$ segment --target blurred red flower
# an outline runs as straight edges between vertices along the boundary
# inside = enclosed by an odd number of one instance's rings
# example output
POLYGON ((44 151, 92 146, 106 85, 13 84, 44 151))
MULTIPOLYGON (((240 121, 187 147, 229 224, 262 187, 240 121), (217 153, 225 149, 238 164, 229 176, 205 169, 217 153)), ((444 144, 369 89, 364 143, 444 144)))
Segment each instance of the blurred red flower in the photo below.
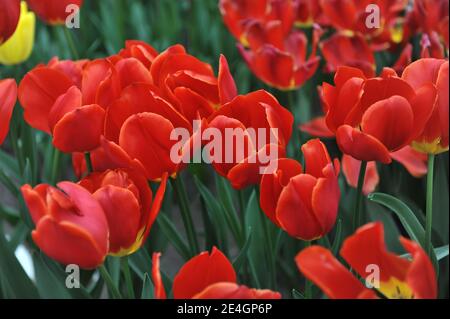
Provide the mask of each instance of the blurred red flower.
MULTIPOLYGON (((174 278, 172 291, 174 299, 281 299, 280 293, 267 290, 262 290, 252 289, 236 283, 236 274, 232 264, 221 251, 214 247, 211 253, 203 252, 189 260, 180 270, 174 278)), ((154 253, 153 258, 152 276, 155 286, 155 296, 159 299, 165 299, 166 295, 161 279, 159 267, 159 253, 154 253)))
POLYGON ((17 98, 17 85, 14 79, 5 79, 0 81, 0 145, 2 145, 9 131, 10 121, 12 117, 13 111, 17 98))
MULTIPOLYGON (((384 239, 384 229, 382 223, 372 223, 359 228, 356 233, 345 240, 341 249, 340 254, 353 270, 370 283, 376 290, 387 298, 398 299, 433 299, 437 297, 437 288, 436 275, 432 263, 424 251, 417 243, 402 237, 399 239, 405 249, 411 256, 411 260, 396 255, 386 250, 384 239), (368 277, 374 273, 368 267, 379 267, 379 282, 373 281, 368 277)), ((334 299, 371 299, 378 298, 375 292, 364 285, 347 269, 337 260, 328 249, 318 246, 312 246, 301 251, 296 258, 297 266, 304 275, 322 289, 327 296, 334 299)))
POLYGON ((263 175, 260 186, 260 203, 263 211, 273 223, 287 232, 290 236, 310 241, 324 236, 333 228, 337 216, 340 197, 340 191, 338 183, 338 177, 341 168, 337 160, 332 162, 325 146, 318 138, 308 142, 302 146, 306 164, 306 171, 297 161, 290 159, 278 159, 277 164, 278 169, 275 173, 263 175))
POLYGON ((20 0, 0 0, 0 45, 11 37, 16 29, 19 21, 20 13, 20 0))
POLYGON ((69 5, 75 5, 81 7, 83 3, 83 0, 26 0, 33 11, 38 15, 40 19, 51 25, 61 25, 65 24, 67 18, 71 11, 67 9, 69 5))

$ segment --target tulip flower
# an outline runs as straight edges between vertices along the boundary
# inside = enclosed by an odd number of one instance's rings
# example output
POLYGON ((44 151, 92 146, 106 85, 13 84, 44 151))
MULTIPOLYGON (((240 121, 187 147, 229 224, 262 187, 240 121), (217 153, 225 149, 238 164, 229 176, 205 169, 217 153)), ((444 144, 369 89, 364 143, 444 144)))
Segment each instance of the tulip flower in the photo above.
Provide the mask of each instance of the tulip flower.
POLYGON ((228 179, 234 188, 239 189, 259 183, 265 168, 275 158, 284 157, 286 147, 292 133, 293 115, 279 104, 275 97, 265 91, 261 90, 245 95, 239 96, 221 107, 209 120, 208 128, 220 131, 220 144, 222 148, 221 156, 212 153, 211 161, 213 166, 218 173, 228 179), (236 133, 236 139, 231 143, 227 143, 227 130, 236 133), (274 129, 278 131, 274 134, 274 129))
POLYGON ((325 67, 325 71, 331 73, 336 72, 339 67, 344 66, 356 67, 362 70, 367 77, 374 77, 376 69, 375 57, 369 45, 362 35, 357 34, 351 37, 344 34, 338 33, 321 42, 321 49, 324 57, 327 63, 325 67))
POLYGON ((9 126, 13 111, 16 102, 17 96, 17 86, 16 82, 12 79, 7 79, 3 80, 0 80, 0 145, 2 145, 9 131, 9 126))
POLYGON ((437 37, 445 44, 447 51, 449 46, 449 21, 448 17, 449 7, 449 0, 418 0, 413 2, 413 9, 408 12, 406 19, 406 27, 411 30, 407 30, 412 33, 416 33, 421 32, 431 37, 437 37))
MULTIPOLYGON (((437 290, 436 275, 432 263, 421 247, 416 243, 408 239, 401 237, 400 242, 411 257, 411 260, 396 255, 386 250, 384 239, 384 229, 382 223, 372 223, 359 228, 356 233, 345 240, 341 249, 340 254, 350 267, 383 296, 392 299, 433 299, 437 298, 437 290), (373 271, 373 267, 377 267, 378 271, 373 271)), ((312 246, 301 251, 296 258, 297 266, 304 275, 322 289, 329 298, 336 299, 373 299, 378 298, 376 292, 364 285, 325 248, 318 246, 312 246)))
POLYGON ((234 37, 245 47, 249 46, 248 33, 248 26, 255 23, 270 24, 275 21, 280 24, 283 34, 286 35, 290 32, 296 19, 295 5, 293 1, 263 0, 220 0, 219 7, 225 24, 234 37))
POLYGON ((142 246, 147 238, 159 212, 164 196, 167 179, 167 173, 164 177, 154 199, 152 199, 152 192, 144 176, 134 171, 117 169, 115 170, 109 170, 102 173, 93 173, 81 180, 79 184, 89 191, 102 207, 107 220, 110 232, 109 241, 109 254, 115 256, 124 256, 132 254, 142 246))
POLYGON ((304 154, 306 163, 306 170, 304 171, 302 165, 293 159, 278 159, 277 164, 278 169, 275 173, 263 175, 260 186, 260 202, 262 210, 273 223, 287 232, 290 236, 309 241, 323 237, 331 230, 335 223, 338 211, 338 206, 340 198, 340 191, 338 183, 338 177, 341 168, 337 160, 332 162, 325 146, 320 140, 316 139, 308 142, 301 147, 304 154))
MULTIPOLYGON (((232 264, 221 251, 214 247, 211 253, 203 252, 189 260, 180 270, 174 278, 172 291, 174 299, 281 299, 280 293, 267 290, 262 290, 252 289, 236 283, 236 274, 232 264)), ((155 286, 155 296, 160 297, 157 299, 165 299, 165 292, 160 275, 159 264, 159 260, 160 254, 155 253, 153 256, 153 264, 152 275, 155 286)))
POLYGON ((287 36, 283 36, 282 24, 275 22, 263 28, 258 24, 254 24, 248 27, 248 35, 249 49, 247 50, 241 45, 237 46, 249 67, 255 75, 267 84, 281 90, 293 90, 298 88, 313 76, 319 64, 320 57, 316 56, 316 50, 321 31, 316 28, 313 33, 312 50, 308 58, 307 53, 308 41, 306 35, 300 31, 294 31, 287 36))
POLYGON ((20 13, 20 0, 0 0, 0 46, 4 42, 10 38, 16 29, 19 21, 20 13))
POLYGON ((70 11, 70 5, 74 5, 78 7, 81 7, 83 3, 83 0, 26 0, 29 4, 31 9, 38 15, 40 19, 51 25, 61 25, 65 24, 67 18, 72 11, 70 11))
POLYGON ((449 147, 449 95, 448 91, 449 77, 449 65, 448 61, 441 59, 421 59, 409 65, 404 71, 402 77, 415 91, 426 90, 430 86, 436 88, 437 94, 436 100, 426 101, 429 102, 421 107, 432 109, 431 115, 425 118, 426 120, 424 128, 419 136, 415 137, 412 143, 413 148, 421 152, 431 154, 438 154, 447 151, 449 147))
POLYGON ((26 2, 22 1, 20 8, 20 18, 14 33, 10 36, 6 42, 0 43, 0 64, 11 65, 19 64, 27 60, 31 54, 34 45, 35 23, 35 17, 34 13, 28 11, 26 2))
POLYGON ((44 183, 33 188, 29 185, 22 186, 21 190, 36 228, 32 233, 33 240, 44 253, 53 259, 64 264, 75 264, 87 269, 95 268, 103 263, 109 248, 109 230, 104 211, 96 199, 85 189, 79 185, 68 182, 60 182, 57 189, 44 183))
POLYGON ((326 121, 328 128, 336 134, 337 142, 342 152, 362 161, 379 161, 388 165, 392 160, 390 154, 408 145, 422 133, 433 110, 432 106, 437 94, 436 89, 433 85, 425 85, 419 89, 415 89, 403 79, 398 77, 394 70, 385 67, 380 77, 367 79, 361 70, 348 67, 340 67, 335 76, 335 87, 324 82, 323 89, 323 98, 327 114, 326 121))
POLYGON ((118 55, 124 58, 130 58, 132 57, 137 59, 148 69, 150 69, 151 64, 158 55, 158 51, 148 44, 142 41, 134 40, 127 40, 125 43, 125 48, 120 51, 118 55))

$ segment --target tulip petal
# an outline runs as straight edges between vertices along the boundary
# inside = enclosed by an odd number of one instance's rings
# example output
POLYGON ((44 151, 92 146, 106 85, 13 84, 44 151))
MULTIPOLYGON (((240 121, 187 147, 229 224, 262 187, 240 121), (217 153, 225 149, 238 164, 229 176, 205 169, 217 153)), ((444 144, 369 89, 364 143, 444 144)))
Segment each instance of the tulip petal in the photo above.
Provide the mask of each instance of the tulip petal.
POLYGON ((17 98, 17 85, 15 81, 11 79, 4 80, 0 80, 0 145, 2 145, 9 131, 10 121, 12 117, 13 111, 17 98))
POLYGON ((291 178, 302 173, 303 169, 300 163, 291 159, 282 158, 275 160, 277 169, 275 173, 266 173, 262 176, 260 186, 260 204, 263 211, 272 222, 279 227, 281 226, 276 217, 276 209, 279 197, 283 188, 288 185, 291 178))
POLYGON ((174 279, 173 286, 173 294, 175 299, 190 299, 202 291, 210 285, 221 282, 227 282, 236 283, 236 274, 231 263, 221 251, 214 247, 210 255, 208 252, 201 253, 190 260, 182 267, 174 279))
POLYGON ((411 175, 417 178, 421 178, 427 174, 427 155, 423 153, 419 152, 415 150, 409 146, 407 146, 397 151, 392 153, 391 154, 391 158, 403 165, 411 175))
POLYGON ((59 96, 67 92, 67 91, 73 84, 70 79, 61 72, 44 67, 39 67, 27 73, 20 83, 18 91, 18 96, 21 104, 25 111, 24 116, 27 123, 34 128, 50 133, 50 129, 48 121, 48 115, 53 105, 59 96))
POLYGON ((222 104, 228 103, 238 95, 237 87, 233 78, 230 72, 228 63, 226 58, 223 54, 220 57, 219 69, 218 82, 220 102, 222 104))
POLYGON ((380 101, 372 105, 365 113, 362 120, 361 126, 364 133, 372 136, 377 139, 386 146, 387 149, 394 151, 399 149, 407 145, 413 135, 414 125, 414 115, 412 111, 411 106, 407 100, 400 96, 394 96, 384 100, 380 101), (399 117, 403 120, 398 121, 399 117))
POLYGON ((303 250, 296 256, 295 260, 300 271, 310 280, 320 287, 329 298, 336 299, 355 299, 362 296, 371 300, 377 296, 360 282, 333 256, 329 250, 319 246, 313 246, 303 250))
POLYGON ((60 150, 67 153, 78 152, 89 152, 100 146, 100 138, 103 132, 105 112, 104 109, 99 106, 94 104, 94 105, 83 106, 63 116, 63 118, 55 125, 53 132, 53 144, 60 150))
POLYGON ((347 125, 343 125, 337 130, 336 135, 338 145, 342 152, 351 156, 358 160, 371 161, 379 161, 385 164, 389 164, 392 160, 388 150, 380 141, 373 137, 347 125))
POLYGON ((155 299, 163 300, 167 299, 167 298, 160 271, 160 259, 161 253, 153 253, 152 258, 152 279, 154 286, 154 293, 155 299))
POLYGON ((245 286, 234 283, 226 282, 219 282, 221 283, 216 283, 209 286, 201 292, 195 295, 192 299, 232 299, 236 300, 265 299, 281 299, 281 294, 270 290, 262 290, 252 289, 245 286))
MULTIPOLYGON (((342 162, 343 172, 347 182, 352 188, 357 188, 358 181, 361 162, 348 155, 344 154, 342 158, 342 162)), ((375 162, 368 162, 367 165, 366 171, 363 188, 363 194, 367 195, 374 192, 379 182, 379 177, 377 168, 375 162)))

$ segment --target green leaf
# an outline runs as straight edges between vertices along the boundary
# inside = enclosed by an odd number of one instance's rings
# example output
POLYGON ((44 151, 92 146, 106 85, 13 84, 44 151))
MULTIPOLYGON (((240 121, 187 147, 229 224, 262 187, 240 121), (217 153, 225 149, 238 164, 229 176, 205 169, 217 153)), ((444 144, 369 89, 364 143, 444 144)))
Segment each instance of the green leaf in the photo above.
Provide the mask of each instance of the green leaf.
POLYGON ((38 290, 26 273, 12 251, 3 235, 0 235, 0 276, 2 284, 2 290, 6 298, 13 298, 36 299, 39 297, 38 290))
POLYGON ((249 227, 246 241, 238 256, 236 258, 233 263, 233 266, 236 272, 237 273, 238 273, 248 257, 248 251, 251 243, 252 233, 251 227, 249 227))
POLYGON ((295 289, 292 289, 292 298, 295 299, 305 299, 305 297, 302 293, 295 289))
POLYGON ((142 291, 141 295, 141 299, 153 299, 154 297, 153 293, 154 291, 154 287, 151 279, 148 273, 145 273, 144 275, 142 291))
POLYGON ((182 256, 185 261, 190 259, 190 251, 188 247, 185 243, 185 240, 183 240, 175 226, 165 214, 161 212, 158 216, 157 221, 158 226, 159 226, 166 237, 174 246, 178 253, 182 256))
MULTIPOLYGON (((437 261, 439 261, 445 258, 449 255, 449 245, 444 245, 446 246, 439 247, 434 249, 434 252, 436 256, 437 261)), ((406 254, 401 255, 402 258, 411 259, 411 254, 408 253, 406 254)))
POLYGON ((36 277, 36 285, 41 298, 52 299, 70 299, 74 298, 81 299, 89 299, 90 296, 85 288, 80 284, 80 288, 67 288, 66 285, 67 276, 71 273, 66 273, 61 266, 40 252, 36 252, 32 254, 36 277))
POLYGON ((381 193, 373 193, 368 195, 368 199, 372 201, 382 205, 388 208, 394 212, 398 217, 400 221, 404 227, 409 236, 415 241, 419 243, 423 248, 424 246, 425 232, 423 227, 420 223, 415 215, 409 207, 401 201, 394 197, 390 195, 381 193))
POLYGON ((337 222, 334 240, 331 248, 333 255, 337 255, 342 242, 342 218, 339 218, 337 222))

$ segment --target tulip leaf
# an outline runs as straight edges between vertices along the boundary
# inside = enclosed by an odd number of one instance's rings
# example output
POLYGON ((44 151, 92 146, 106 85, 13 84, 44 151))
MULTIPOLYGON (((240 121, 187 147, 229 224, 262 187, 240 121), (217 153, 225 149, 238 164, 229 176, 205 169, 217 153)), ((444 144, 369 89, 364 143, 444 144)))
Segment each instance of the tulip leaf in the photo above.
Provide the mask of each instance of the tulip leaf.
POLYGON ((186 260, 190 259, 190 251, 188 247, 185 243, 176 227, 162 211, 158 216, 157 221, 158 226, 159 226, 166 237, 174 246, 178 253, 186 260))
POLYGON ((0 278, 2 285, 2 290, 5 298, 16 298, 35 299, 39 297, 38 290, 26 273, 10 248, 4 236, 0 233, 0 278))
POLYGON ((239 254, 234 261, 233 264, 236 273, 238 273, 248 257, 248 251, 251 243, 252 235, 252 230, 249 226, 248 231, 247 238, 243 248, 241 250, 239 254))
POLYGON ((333 255, 337 255, 342 242, 342 218, 339 218, 337 222, 335 233, 334 239, 331 250, 332 250, 333 255))
MULTIPOLYGON (((436 256, 437 261, 439 261, 445 258, 449 255, 449 245, 444 245, 446 246, 439 247, 434 249, 434 252, 436 256)), ((411 254, 407 253, 400 256, 400 257, 408 259, 411 259, 411 254)))
POLYGON ((141 299, 153 299, 154 297, 154 293, 153 295, 154 289, 154 287, 151 279, 148 273, 145 273, 144 275, 142 291, 141 295, 141 299))
POLYGON ((292 289, 292 298, 295 299, 306 299, 304 295, 302 293, 295 289, 292 289))
POLYGON ((226 233, 223 226, 228 222, 225 218, 225 214, 222 207, 213 195, 205 185, 195 176, 194 181, 200 194, 204 201, 209 218, 214 226, 215 231, 216 230, 219 242, 219 247, 226 247, 226 233))
POLYGON ((388 208, 394 212, 397 216, 404 227, 409 236, 415 241, 419 243, 423 247, 424 245, 425 233, 424 229, 413 212, 408 206, 398 199, 390 195, 381 193, 373 193, 368 195, 368 199, 372 201, 382 205, 388 208))

